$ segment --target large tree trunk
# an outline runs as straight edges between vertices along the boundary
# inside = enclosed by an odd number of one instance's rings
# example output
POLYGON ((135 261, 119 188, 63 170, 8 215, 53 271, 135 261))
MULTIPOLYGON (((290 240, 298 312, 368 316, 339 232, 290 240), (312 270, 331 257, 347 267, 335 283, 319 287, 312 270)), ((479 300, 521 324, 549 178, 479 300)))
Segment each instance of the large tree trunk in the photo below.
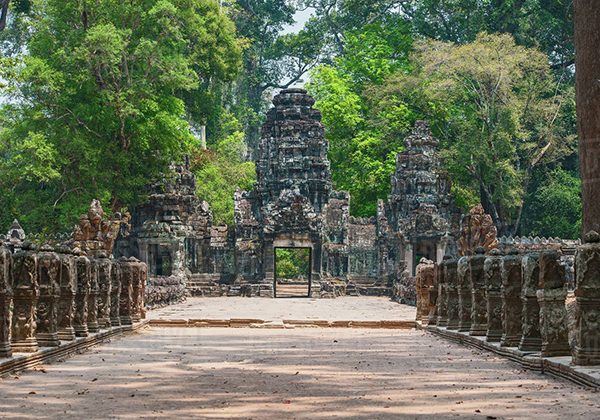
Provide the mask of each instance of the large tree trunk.
POLYGON ((6 27, 8 11, 9 4, 10 0, 0 0, 0 31, 4 30, 6 27))
POLYGON ((579 140, 581 173, 583 184, 583 229, 584 233, 594 230, 600 232, 600 55, 598 49, 600 45, 600 0, 574 0, 575 12, 576 66, 578 128, 579 140))

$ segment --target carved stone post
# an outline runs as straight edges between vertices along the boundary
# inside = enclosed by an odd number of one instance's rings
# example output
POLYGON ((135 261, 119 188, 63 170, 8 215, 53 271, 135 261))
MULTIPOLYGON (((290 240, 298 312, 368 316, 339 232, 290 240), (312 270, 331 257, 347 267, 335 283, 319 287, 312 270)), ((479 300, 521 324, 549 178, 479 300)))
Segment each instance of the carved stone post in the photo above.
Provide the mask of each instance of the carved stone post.
POLYGON ((522 263, 522 303, 523 307, 522 312, 522 335, 518 350, 525 351, 532 351, 537 352, 541 350, 542 343, 539 325, 540 309, 537 297, 537 291, 539 280, 539 253, 530 253, 523 258, 522 263))
POLYGON ((61 264, 60 287, 60 296, 58 308, 58 338, 62 341, 71 341, 76 338, 73 324, 75 312, 75 298, 77 290, 77 272, 76 259, 69 250, 65 249, 64 253, 60 254, 61 264))
POLYGON ((132 311, 131 316, 133 322, 138 322, 142 319, 143 303, 143 296, 142 273, 142 267, 143 263, 133 257, 128 259, 132 265, 132 311))
POLYGON ((600 365, 600 235, 593 231, 588 233, 585 238, 586 243, 578 247, 576 257, 577 288, 575 292, 577 302, 576 345, 574 351, 574 363, 580 365, 600 365))
POLYGON ((12 255, 7 248, 0 244, 0 358, 7 358, 12 356, 12 350, 10 340, 13 294, 11 284, 12 255))
POLYGON ((500 342, 503 332, 503 318, 502 295, 501 289, 502 287, 502 265, 503 259, 499 250, 495 249, 490 252, 490 256, 485 260, 484 269, 486 286, 487 316, 487 327, 486 340, 489 342, 500 342))
POLYGON ((30 244, 24 242, 22 250, 13 255, 12 273, 14 300, 14 308, 12 322, 12 335, 11 340, 13 352, 35 352, 39 349, 36 337, 37 324, 36 326, 36 318, 37 304, 40 292, 38 280, 37 257, 33 252, 30 244))
POLYGON ((459 322, 458 331, 463 332, 469 332, 471 328, 472 298, 472 293, 470 281, 470 257, 464 256, 459 259, 457 268, 458 276, 458 288, 457 286, 459 301, 459 322))
POLYGON ((86 337, 89 335, 88 324, 88 299, 90 290, 91 264, 89 259, 85 255, 81 255, 76 258, 77 274, 77 284, 75 313, 74 322, 74 328, 77 337, 86 337))
POLYGON ((486 258, 484 247, 478 247, 475 252, 474 256, 470 258, 470 282, 472 294, 471 326, 470 331, 470 336, 485 336, 487 333, 487 306, 485 288, 485 283, 484 266, 486 258))
POLYGON ((437 311, 437 325, 441 327, 447 327, 448 323, 448 283, 446 275, 447 265, 451 258, 451 257, 445 255, 442 263, 438 267, 438 288, 437 311))
POLYGON ((98 301, 98 323, 101 328, 108 328, 111 326, 110 315, 111 293, 111 272, 112 264, 107 254, 103 251, 100 255, 97 261, 98 273, 98 284, 99 288, 98 301))
POLYGON ((511 251, 511 253, 503 258, 502 273, 502 288, 503 320, 503 334, 501 340, 501 346, 506 347, 517 347, 520 343, 522 332, 522 323, 521 319, 522 311, 521 290, 522 268, 521 258, 516 251, 511 251))
POLYGON ((457 260, 455 259, 451 259, 445 263, 445 274, 447 285, 447 294, 448 304, 447 302, 448 316, 447 329, 452 330, 457 330, 459 325, 459 299, 457 285, 458 287, 457 260))
POLYGON ((567 312, 565 303, 567 294, 566 283, 566 279, 564 268, 560 263, 560 253, 557 251, 547 251, 540 254, 540 273, 539 288, 537 292, 537 296, 540 307, 540 328, 542 340, 542 357, 566 356, 571 354, 568 339, 567 312))
POLYGON ((36 337, 39 345, 46 347, 56 347, 60 345, 60 341, 58 337, 58 306, 60 295, 60 287, 61 261, 58 255, 48 246, 43 246, 38 256, 38 276, 40 288, 40 295, 37 307, 37 330, 36 337))
POLYGON ((431 292, 430 288, 433 287, 434 281, 434 266, 433 262, 423 258, 417 268, 416 274, 417 294, 417 320, 427 323, 429 320, 429 315, 434 305, 431 301, 431 292))
POLYGON ((436 325, 437 321, 437 310, 438 290, 438 286, 439 266, 432 263, 433 270, 432 271, 431 280, 428 285, 427 290, 428 288, 429 302, 429 309, 427 319, 427 325, 436 325))
POLYGON ((146 309, 145 305, 146 299, 146 288, 148 280, 148 268, 146 263, 140 261, 141 275, 141 284, 142 284, 139 301, 140 305, 141 318, 146 320, 146 309))
POLYGON ((135 264, 124 258, 119 259, 121 284, 120 303, 120 321, 122 326, 131 326, 133 323, 132 315, 133 311, 133 284, 134 278, 133 265, 135 264))
POLYGON ((115 261, 111 261, 111 279, 110 302, 110 320, 111 326, 116 327, 121 326, 120 315, 120 305, 121 283, 121 268, 119 261, 113 260, 115 261))
POLYGON ((87 321, 88 331, 91 333, 96 333, 100 331, 100 327, 98 321, 98 301, 99 289, 98 276, 99 274, 98 259, 92 258, 90 261, 90 286, 88 298, 88 317, 87 321))

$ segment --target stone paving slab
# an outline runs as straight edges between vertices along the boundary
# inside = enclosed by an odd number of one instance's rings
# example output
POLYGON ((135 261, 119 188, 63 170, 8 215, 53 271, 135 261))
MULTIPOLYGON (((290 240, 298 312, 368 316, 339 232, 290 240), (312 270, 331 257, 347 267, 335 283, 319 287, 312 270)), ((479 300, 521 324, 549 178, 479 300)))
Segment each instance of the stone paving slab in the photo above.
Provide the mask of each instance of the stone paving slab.
POLYGON ((499 356, 451 342, 422 331, 327 329, 277 330, 227 329, 151 328, 138 335, 119 338, 69 360, 0 380, 0 417, 5 418, 117 419, 150 418, 255 419, 403 419, 462 418, 485 419, 600 419, 600 402, 596 393, 568 382, 523 369, 499 356))
POLYGON ((279 322, 290 323, 296 320, 298 324, 309 321, 315 326, 320 322, 354 322, 356 327, 359 323, 389 321, 399 321, 414 322, 417 310, 413 307, 392 302, 389 298, 369 297, 346 297, 335 299, 314 299, 302 298, 280 299, 258 298, 242 298, 226 297, 224 298, 190 298, 184 303, 148 312, 148 318, 156 326, 157 320, 183 323, 196 322, 218 321, 225 322, 238 320, 249 325, 254 324, 279 322))

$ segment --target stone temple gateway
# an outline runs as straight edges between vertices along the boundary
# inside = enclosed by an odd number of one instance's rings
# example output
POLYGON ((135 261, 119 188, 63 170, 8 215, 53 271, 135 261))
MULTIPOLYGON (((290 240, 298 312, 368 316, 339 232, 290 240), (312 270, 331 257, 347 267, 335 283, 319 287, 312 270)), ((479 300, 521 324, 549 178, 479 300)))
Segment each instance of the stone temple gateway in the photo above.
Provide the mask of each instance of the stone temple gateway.
POLYGON ((392 194, 387 202, 379 201, 377 217, 357 218, 350 216, 350 195, 333 189, 327 143, 320 112, 313 108, 314 100, 302 89, 287 89, 276 96, 263 128, 257 163, 257 183, 252 191, 238 191, 235 195, 235 227, 214 226, 208 205, 195 197, 195 180, 187 164, 174 167, 173 176, 153 188, 149 202, 134 211, 130 225, 123 227, 116 248, 116 256, 134 256, 148 263, 149 271, 149 290, 156 290, 155 297, 149 296, 149 304, 160 304, 162 300, 171 300, 173 295, 274 297, 275 293, 275 249, 280 248, 307 248, 311 250, 310 297, 334 297, 342 295, 391 295, 395 282, 412 274, 420 257, 441 261, 445 253, 454 251, 452 237, 458 237, 460 214, 451 201, 449 179, 442 170, 437 154, 438 141, 432 137, 426 123, 418 122, 412 135, 406 139, 406 151, 398 155, 396 172, 392 178, 392 194))

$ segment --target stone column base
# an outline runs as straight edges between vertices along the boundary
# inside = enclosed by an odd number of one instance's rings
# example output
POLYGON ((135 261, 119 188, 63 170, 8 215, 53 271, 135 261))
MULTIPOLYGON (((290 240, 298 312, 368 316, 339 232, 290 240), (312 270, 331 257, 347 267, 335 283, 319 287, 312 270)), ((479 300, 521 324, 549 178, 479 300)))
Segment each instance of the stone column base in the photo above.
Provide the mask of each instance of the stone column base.
POLYGON ((11 343, 13 353, 31 353, 35 352, 39 350, 39 346, 36 338, 33 337, 22 340, 18 340, 11 343))
POLYGON ((522 337, 518 347, 520 351, 526 351, 537 352, 541 351, 542 347, 542 342, 541 337, 522 337))
POLYGON ((566 343, 558 343, 554 344, 546 345, 542 344, 541 353, 542 357, 550 357, 571 356, 571 351, 570 346, 566 343))
POLYGON ((600 365, 600 349, 595 349, 591 350, 589 349, 585 349, 579 346, 575 346, 573 354, 573 364, 578 365, 585 366, 600 365))
POLYGON ((487 334, 487 324, 472 324, 470 329, 469 331, 469 335, 474 336, 486 336, 487 334))
POLYGON ((56 347, 60 345, 60 341, 57 333, 40 333, 36 335, 37 342, 38 340, 38 345, 42 347, 56 347))
POLYGON ((69 327, 67 328, 59 329, 58 334, 58 339, 62 341, 72 341, 76 339, 75 331, 73 327, 69 327))
POLYGON ((520 335, 509 336, 503 335, 501 339, 501 347, 518 347, 521 339, 520 335))
POLYGON ((88 324, 84 325, 76 325, 75 324, 74 329, 76 336, 77 337, 88 337, 89 335, 89 331, 87 325, 88 324))
POLYGON ((0 345, 0 358, 8 358, 12 357, 12 353, 13 354, 11 345, 8 343, 4 343, 0 345))

